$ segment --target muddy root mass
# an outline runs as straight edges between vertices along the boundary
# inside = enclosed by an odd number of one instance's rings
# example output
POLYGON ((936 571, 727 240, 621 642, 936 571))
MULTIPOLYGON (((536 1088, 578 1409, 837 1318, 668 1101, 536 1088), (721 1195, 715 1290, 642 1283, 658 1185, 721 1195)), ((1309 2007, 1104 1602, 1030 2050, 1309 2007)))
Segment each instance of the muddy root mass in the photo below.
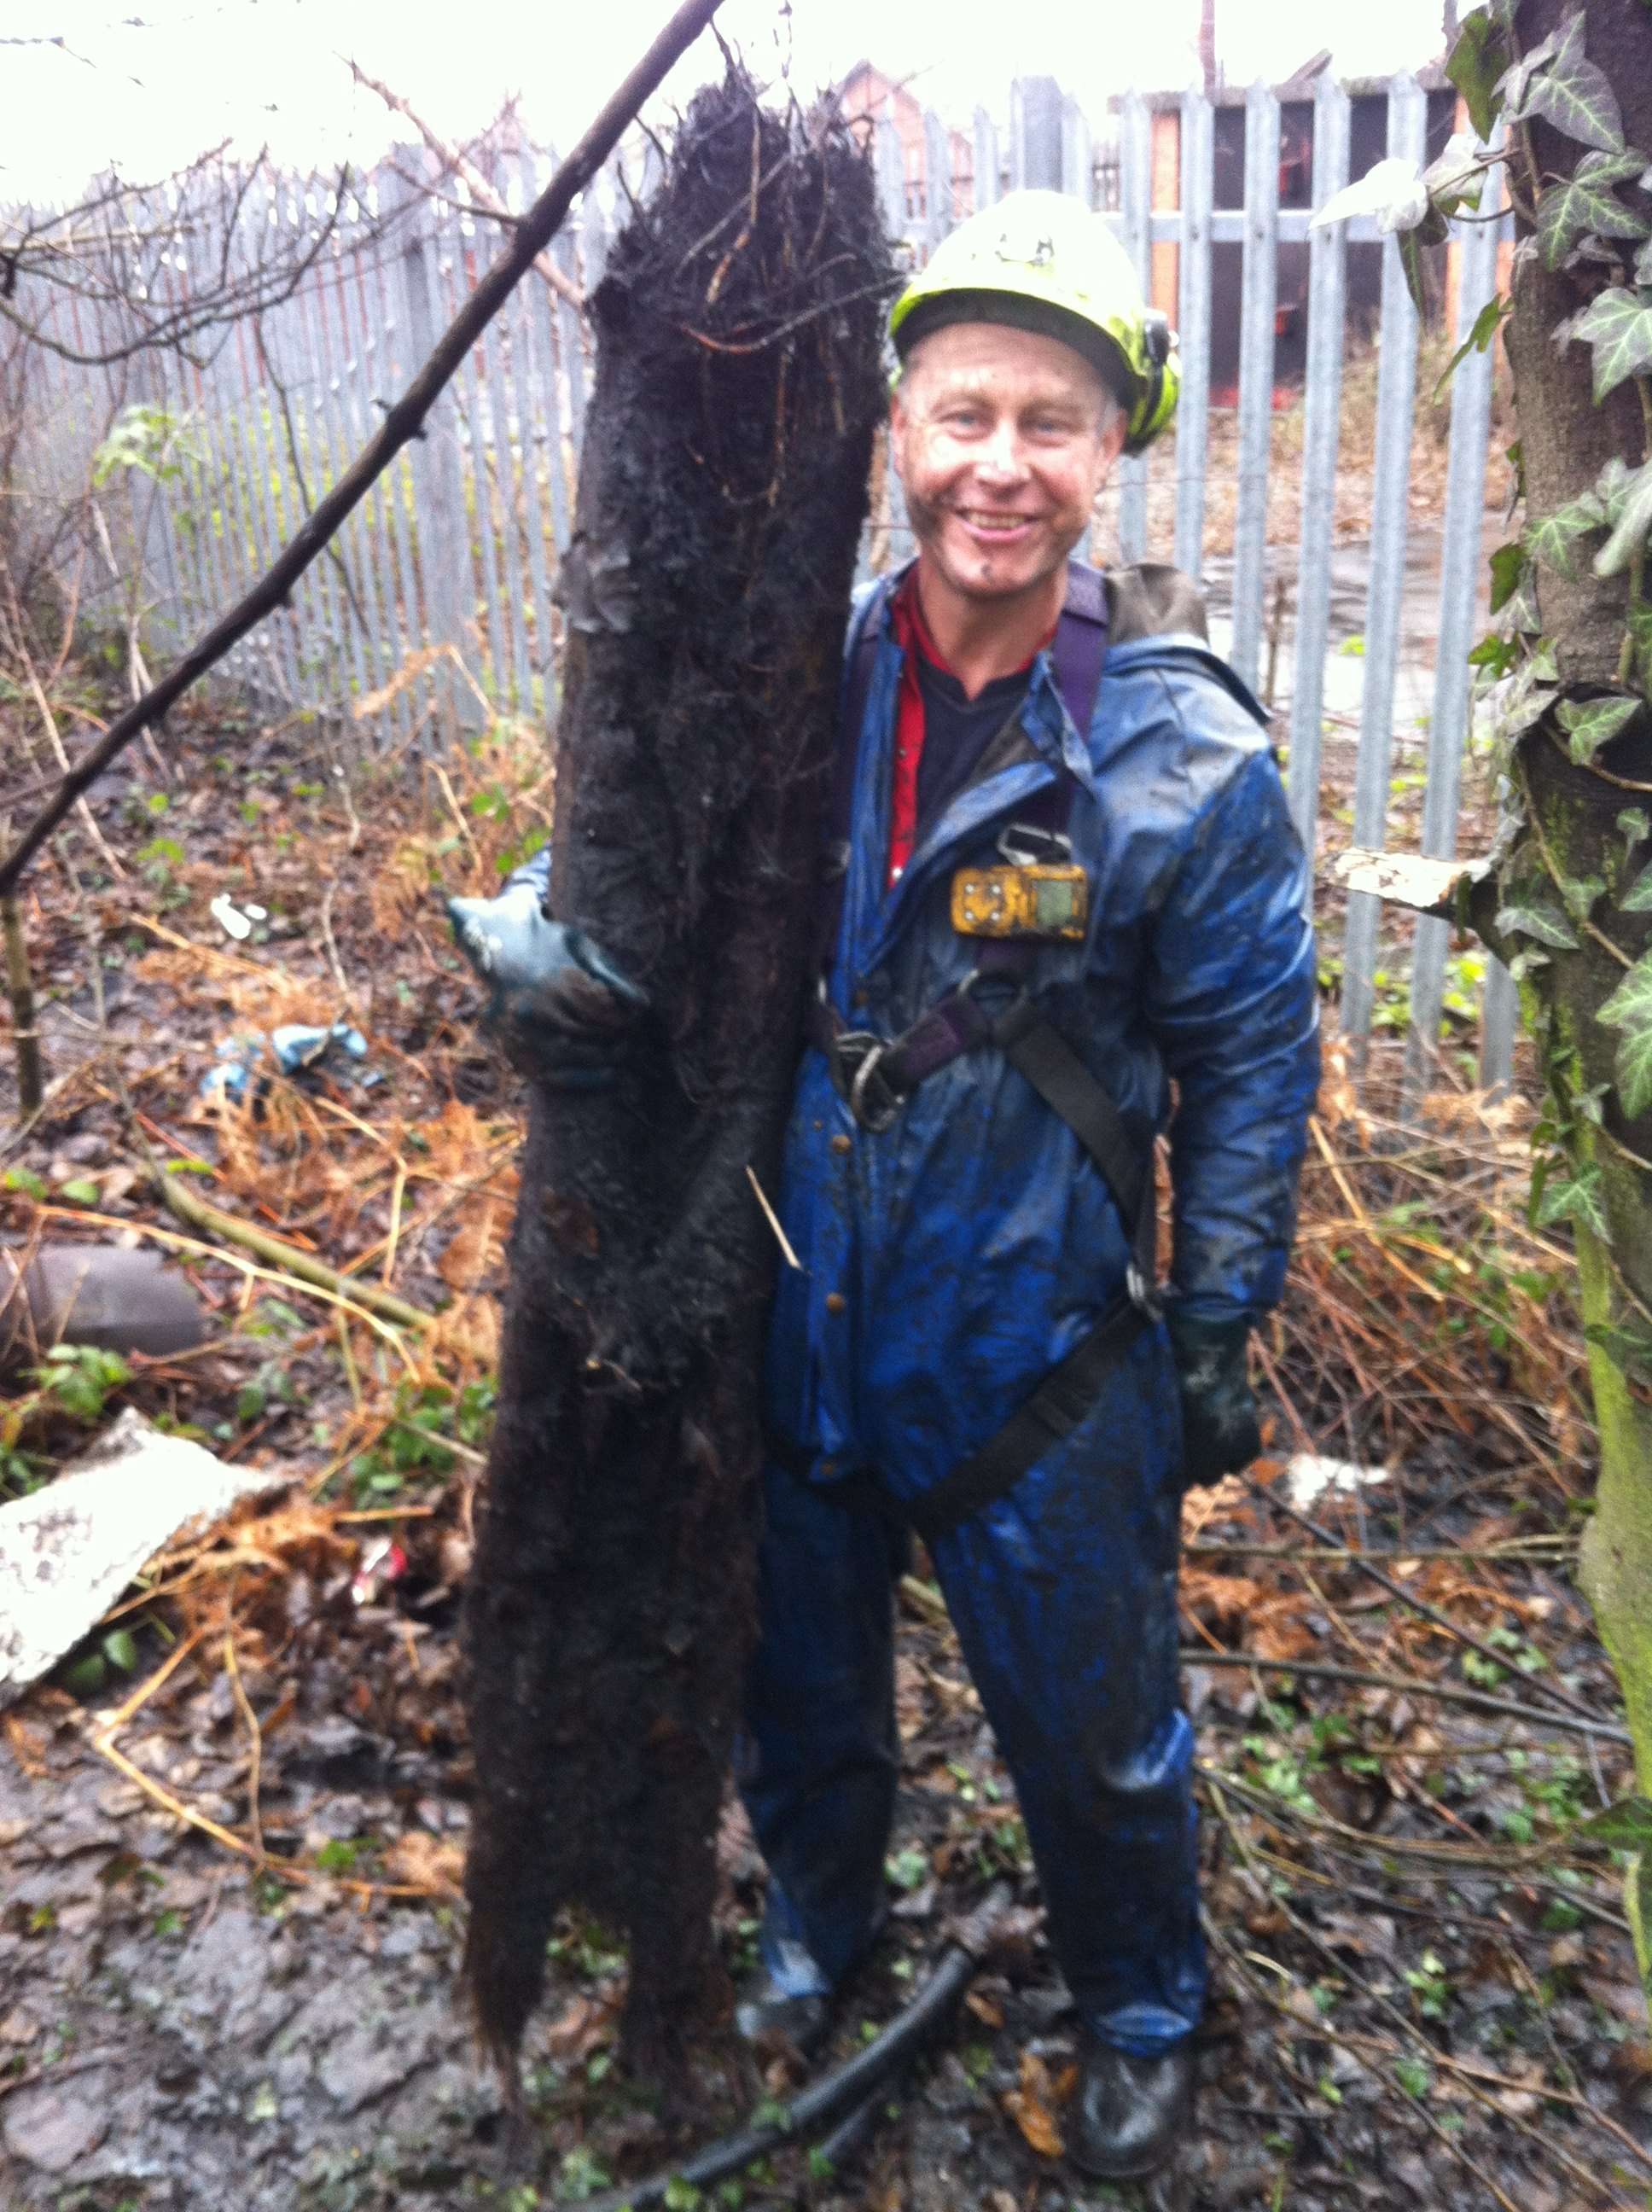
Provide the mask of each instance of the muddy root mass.
POLYGON ((711 1932, 715 1836, 753 1620, 761 1333, 776 1249, 750 1187, 748 1166, 769 1190, 796 1055, 821 852, 844 623, 882 395, 878 331, 891 273, 870 167, 839 125, 765 112, 734 73, 689 111, 659 187, 619 238, 592 307, 599 345, 576 521, 561 592, 570 636, 558 749, 552 908, 586 926, 648 992, 654 1009, 614 1091, 532 1095, 495 1435, 466 1623, 478 1796, 467 1877, 471 1917, 465 1971, 484 2036, 501 2058, 513 2054, 540 1989, 545 1944, 559 1908, 578 1904, 628 1935, 633 1962, 624 2038, 632 2064, 670 2081, 728 2004, 711 1932))

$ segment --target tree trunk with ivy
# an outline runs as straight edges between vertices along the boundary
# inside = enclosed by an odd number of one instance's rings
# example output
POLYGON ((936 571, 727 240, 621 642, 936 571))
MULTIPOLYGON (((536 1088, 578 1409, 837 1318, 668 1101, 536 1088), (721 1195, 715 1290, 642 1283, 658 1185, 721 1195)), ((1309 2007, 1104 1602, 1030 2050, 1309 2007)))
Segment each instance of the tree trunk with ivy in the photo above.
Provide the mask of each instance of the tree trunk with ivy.
MULTIPOLYGON (((1527 938, 1516 950, 1523 1004, 1541 1049, 1552 1151, 1540 1168, 1539 1212, 1571 1220, 1602 1458, 1595 1509, 1584 1538, 1582 1577, 1619 1674, 1636 1745, 1641 1791, 1652 1796, 1652 631, 1643 600, 1644 536, 1652 517, 1652 290, 1637 286, 1637 265, 1649 258, 1652 204, 1636 182, 1652 158, 1637 152, 1619 189, 1588 183, 1630 162, 1631 150, 1652 149, 1652 17, 1643 0, 1592 0, 1582 10, 1582 55, 1601 74, 1619 111, 1613 118, 1585 73, 1579 88, 1613 155, 1559 130, 1540 109, 1509 126, 1521 142, 1515 179, 1540 224, 1546 202, 1587 216, 1577 240, 1546 226, 1553 243, 1518 255, 1508 330, 1527 503, 1527 544, 1537 549, 1529 585, 1537 636, 1552 641, 1556 690, 1514 744, 1509 777, 1526 819, 1500 875, 1501 913, 1510 922, 1524 903, 1564 921, 1549 945, 1527 938), (1558 327, 1582 313, 1588 335, 1557 342, 1558 327)), ((1579 11, 1549 0, 1528 0, 1515 17, 1520 52, 1530 54, 1579 11)))
MULTIPOLYGON (((1642 0, 1495 0, 1466 21, 1449 64, 1483 137, 1500 121, 1519 237, 1509 296, 1482 317, 1481 342, 1503 321, 1513 372, 1526 527, 1493 561, 1495 630, 1474 654, 1495 690, 1509 812, 1494 869, 1474 888, 1468 910, 1489 942, 1511 962, 1547 1090, 1533 1192, 1537 1219, 1574 1231, 1600 1450, 1600 1481, 1582 1550, 1582 1577, 1625 1694, 1643 1801, 1652 1798, 1652 608, 1647 599, 1646 544, 1652 520, 1652 200, 1641 181, 1652 165, 1652 9, 1642 0)), ((1652 1988, 1645 1875, 1633 1868, 1627 1887, 1643 1973, 1652 1988)), ((1453 179, 1435 177, 1430 191, 1436 218, 1464 209, 1453 179)), ((1650 1806, 1618 1826, 1618 1839, 1643 1844, 1650 1806)))
POLYGON ((1532 1196, 1540 1224, 1570 1224, 1575 1240, 1602 1465, 1582 1553, 1582 1580, 1624 1689, 1640 1796, 1596 1821, 1599 1839, 1631 1848, 1627 1896, 1643 1977, 1652 1994, 1652 605, 1647 562, 1652 525, 1652 0, 1492 0, 1464 20, 1446 66, 1491 151, 1457 137, 1425 173, 1362 179, 1320 217, 1340 220, 1377 192, 1415 290, 1418 246, 1444 237, 1449 221, 1492 218, 1485 174, 1503 167, 1519 232, 1509 294, 1488 306, 1467 343, 1485 348, 1503 328, 1514 374, 1524 529, 1492 556, 1493 631, 1473 653, 1494 706, 1508 810, 1491 861, 1437 876, 1351 854, 1344 880, 1469 922, 1512 966, 1546 1087, 1532 1196))

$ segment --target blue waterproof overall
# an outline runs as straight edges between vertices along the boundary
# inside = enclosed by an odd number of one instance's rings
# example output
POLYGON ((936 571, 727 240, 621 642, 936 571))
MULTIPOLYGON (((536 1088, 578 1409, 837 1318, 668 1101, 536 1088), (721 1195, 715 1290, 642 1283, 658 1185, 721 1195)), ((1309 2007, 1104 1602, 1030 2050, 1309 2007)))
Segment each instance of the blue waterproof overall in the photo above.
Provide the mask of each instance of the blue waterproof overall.
MULTIPOLYGON (((932 1073, 878 1134, 857 1125, 819 1048, 805 1054, 786 1143, 779 1212, 803 1269, 780 1271, 768 1350, 768 1419, 779 1448, 767 1479, 760 1643, 751 1673, 740 1784, 771 1876, 762 1950, 776 1984, 797 1995, 836 1987, 864 1951, 877 1922, 899 1759, 892 1700, 891 1586, 901 1544, 884 1519, 832 1501, 833 1483, 873 1474, 897 1500, 921 1497, 990 1438, 1124 1291, 1133 1231, 1076 1135, 999 1051, 978 1048, 932 1073)), ((1175 1200, 1171 1295, 1201 1316, 1260 1316, 1279 1297, 1317 1062, 1315 972, 1303 858, 1254 701, 1192 632, 1113 640, 1088 732, 1076 731, 1041 653, 1011 740, 926 831, 899 884, 885 890, 891 771, 902 657, 881 588, 859 610, 849 664, 865 672, 841 912, 826 988, 844 1025, 893 1038, 962 981, 981 948, 951 924, 953 872, 999 861, 998 837, 1064 768, 1072 781, 1065 827, 1090 886, 1085 939, 1039 945, 1027 987, 1112 1097, 1143 1154, 1168 1126, 1175 1200)), ((1177 1384, 1161 1322, 1133 1335, 1080 1424, 997 1499, 934 1541, 933 1562, 965 1658, 1018 1793, 1058 1958, 1087 2027, 1130 2052, 1157 2052, 1192 2030, 1203 2002, 1187 1719, 1179 1705, 1175 1585, 1181 1468, 1177 1384)))

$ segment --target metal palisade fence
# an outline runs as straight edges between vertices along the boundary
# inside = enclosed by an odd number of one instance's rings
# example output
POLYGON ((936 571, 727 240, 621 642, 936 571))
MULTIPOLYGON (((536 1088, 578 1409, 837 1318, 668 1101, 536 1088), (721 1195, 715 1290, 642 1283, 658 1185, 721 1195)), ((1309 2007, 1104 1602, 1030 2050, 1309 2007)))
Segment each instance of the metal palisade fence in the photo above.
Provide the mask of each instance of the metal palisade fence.
MULTIPOLYGON (((1370 518, 1349 842, 1381 847, 1388 832, 1404 605, 1414 592, 1411 468, 1420 328, 1394 245, 1366 220, 1313 229, 1311 212, 1383 153, 1424 157, 1461 119, 1443 82, 1309 82, 1228 96, 1125 94, 1095 126, 1049 77, 1015 82, 1005 139, 984 108, 960 131, 865 67, 844 89, 870 140, 891 228, 920 261, 960 216, 1024 184, 1074 191, 1112 221, 1148 292, 1179 325, 1184 386, 1175 440, 1120 466, 1108 522, 1118 556, 1227 574, 1225 649, 1253 688, 1279 653, 1278 607, 1288 592, 1293 615, 1282 730, 1291 811, 1311 854, 1321 832, 1332 645, 1344 362, 1361 324, 1379 339, 1370 518), (1293 545, 1268 526, 1277 409, 1300 400, 1300 518, 1293 545), (1208 560, 1212 403, 1233 410, 1230 565, 1208 560)), ((533 198, 554 157, 518 144, 482 154, 462 180, 404 149, 339 200, 318 181, 258 177, 222 236, 194 222, 168 238, 160 281, 181 298, 222 278, 225 258, 314 254, 289 298, 179 351, 88 367, 64 356, 109 349, 71 294, 19 286, 18 308, 59 346, 33 349, 20 488, 25 503, 66 503, 97 472, 96 546, 74 556, 87 603, 164 658, 241 593, 352 458, 496 250, 499 221, 533 198)), ((276 615, 238 648, 226 674, 277 710, 341 718, 386 748, 507 715, 550 719, 561 641, 556 577, 569 535, 591 354, 581 303, 654 155, 648 148, 598 178, 571 224, 476 347, 426 426, 276 615)), ((1495 352, 1469 350, 1452 380, 1421 843, 1436 857, 1455 851, 1472 719, 1468 652, 1477 629, 1495 352)), ((1461 342, 1497 289, 1506 225, 1485 221, 1438 261, 1442 312, 1461 342)), ((1342 953, 1343 1028, 1358 1042, 1371 1034, 1385 959, 1375 900, 1351 896, 1342 953)), ((1418 923, 1410 976, 1410 1081, 1428 1082, 1447 989, 1449 925, 1418 923)), ((1509 1079, 1516 1011, 1507 971, 1488 961, 1481 1013, 1481 1078, 1509 1079)), ((880 483, 865 558, 880 568, 910 547, 898 485, 880 483)), ((135 232, 166 234, 168 207, 156 196, 124 211, 135 232)))

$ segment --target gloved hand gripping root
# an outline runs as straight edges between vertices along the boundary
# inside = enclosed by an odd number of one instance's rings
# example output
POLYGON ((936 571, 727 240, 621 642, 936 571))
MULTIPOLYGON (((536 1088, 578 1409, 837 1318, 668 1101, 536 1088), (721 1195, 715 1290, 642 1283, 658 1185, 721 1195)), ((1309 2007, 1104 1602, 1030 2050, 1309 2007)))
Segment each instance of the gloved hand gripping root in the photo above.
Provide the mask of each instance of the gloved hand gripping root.
POLYGON ((540 884, 531 878, 517 878, 494 899, 451 897, 446 905, 457 942, 492 991, 486 1018, 490 1030, 518 1070, 555 1089, 611 1088, 627 1043, 650 1006, 648 998, 584 930, 550 919, 544 910, 540 884))

